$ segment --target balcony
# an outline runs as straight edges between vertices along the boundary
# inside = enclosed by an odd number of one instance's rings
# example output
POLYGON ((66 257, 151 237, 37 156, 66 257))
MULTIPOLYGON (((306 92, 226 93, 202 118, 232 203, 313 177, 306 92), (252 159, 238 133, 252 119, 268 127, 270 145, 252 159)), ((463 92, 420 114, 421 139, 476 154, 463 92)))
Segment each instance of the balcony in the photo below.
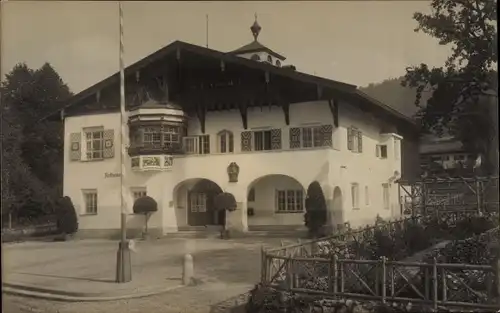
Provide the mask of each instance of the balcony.
POLYGON ((159 144, 149 144, 145 143, 141 144, 136 144, 132 143, 128 149, 128 154, 132 157, 150 155, 167 155, 184 154, 183 149, 181 144, 173 144, 169 143, 163 144, 157 143, 159 144))
POLYGON ((172 170, 173 164, 173 155, 141 155, 139 156, 135 156, 131 158, 131 167, 133 171, 141 171, 139 172, 148 171, 167 171, 172 170))

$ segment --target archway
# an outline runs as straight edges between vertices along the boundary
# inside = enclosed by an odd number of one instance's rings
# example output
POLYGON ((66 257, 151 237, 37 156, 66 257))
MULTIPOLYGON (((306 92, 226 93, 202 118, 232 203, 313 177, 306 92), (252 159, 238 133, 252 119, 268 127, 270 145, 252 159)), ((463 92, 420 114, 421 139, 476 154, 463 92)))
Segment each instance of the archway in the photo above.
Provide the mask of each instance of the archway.
POLYGON ((335 187, 333 192, 333 196, 332 207, 330 211, 331 217, 330 215, 330 219, 331 225, 335 228, 342 227, 344 223, 343 201, 341 189, 339 187, 335 187))
POLYGON ((214 202, 215 196, 223 192, 222 188, 216 183, 207 179, 200 178, 196 179, 192 179, 179 183, 174 190, 174 197, 177 208, 186 208, 186 220, 185 224, 191 226, 196 226, 219 225, 225 223, 225 212, 219 212, 215 209, 214 202))
POLYGON ((306 192, 302 184, 296 179, 287 175, 279 174, 272 174, 257 178, 248 186, 247 195, 248 226, 288 226, 293 225, 295 226, 304 224, 303 220, 304 204, 306 192))

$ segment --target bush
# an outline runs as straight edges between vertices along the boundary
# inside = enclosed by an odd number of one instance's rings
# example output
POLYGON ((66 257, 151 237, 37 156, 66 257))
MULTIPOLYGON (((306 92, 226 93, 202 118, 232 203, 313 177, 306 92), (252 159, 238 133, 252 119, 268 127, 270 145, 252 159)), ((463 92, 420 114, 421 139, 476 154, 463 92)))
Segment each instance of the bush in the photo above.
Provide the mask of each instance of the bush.
POLYGON ((214 199, 214 204, 216 209, 219 210, 223 210, 232 211, 236 210, 237 205, 236 200, 233 194, 225 192, 218 194, 214 199))
POLYGON ((148 214, 156 212, 158 210, 158 206, 156 201, 152 198, 148 196, 138 198, 134 203, 133 206, 133 210, 134 214, 148 214))
POLYGON ((78 228, 78 220, 74 206, 70 197, 65 196, 59 200, 56 208, 57 224, 58 231, 64 234, 73 234, 77 232, 78 228))
POLYGON ((307 190, 307 195, 305 203, 306 212, 304 216, 305 225, 308 229, 311 237, 317 237, 321 235, 321 231, 322 227, 326 224, 327 220, 327 212, 326 201, 322 189, 320 185, 317 181, 313 181, 309 186, 307 190))

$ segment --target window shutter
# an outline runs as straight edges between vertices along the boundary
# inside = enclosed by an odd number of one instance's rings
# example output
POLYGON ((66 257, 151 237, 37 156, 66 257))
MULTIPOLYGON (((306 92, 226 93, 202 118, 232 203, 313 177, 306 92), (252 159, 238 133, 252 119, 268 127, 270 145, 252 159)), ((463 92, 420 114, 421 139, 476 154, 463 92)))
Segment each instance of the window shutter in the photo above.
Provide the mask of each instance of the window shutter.
POLYGON ((361 131, 357 131, 358 141, 358 152, 361 153, 362 151, 362 145, 363 147, 362 140, 362 133, 361 131))
POLYGON ((251 151, 251 146, 252 132, 250 131, 245 131, 241 133, 241 151, 251 151))
POLYGON ((70 136, 70 161, 80 161, 81 159, 81 133, 77 132, 79 133, 71 133, 70 136))
POLYGON ((282 143, 281 142, 281 129, 272 129, 271 132, 271 149, 274 150, 280 150, 281 148, 282 143))
POLYGON ((347 146, 348 150, 353 150, 353 130, 350 126, 347 130, 347 146))
POLYGON ((332 133, 333 129, 332 125, 323 125, 322 127, 321 125, 321 130, 323 138, 322 146, 325 147, 332 147, 332 133))
POLYGON ((289 141, 290 149, 293 149, 300 148, 300 128, 290 128, 289 133, 289 141))
POLYGON ((103 151, 103 158, 113 158, 115 149, 114 144, 114 130, 112 129, 107 129, 103 131, 103 142, 104 146, 103 151))

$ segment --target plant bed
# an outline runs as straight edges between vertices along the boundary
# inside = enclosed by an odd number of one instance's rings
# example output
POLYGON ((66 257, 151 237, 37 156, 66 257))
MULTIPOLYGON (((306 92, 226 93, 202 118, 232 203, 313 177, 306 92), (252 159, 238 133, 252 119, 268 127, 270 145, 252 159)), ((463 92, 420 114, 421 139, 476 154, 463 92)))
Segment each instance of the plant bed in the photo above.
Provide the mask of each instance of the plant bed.
MULTIPOLYGON (((464 215, 461 219, 455 218, 451 219, 430 217, 421 220, 417 223, 414 219, 401 223, 399 227, 388 228, 383 225, 349 242, 338 240, 320 241, 307 258, 292 263, 291 271, 295 277, 293 283, 285 280, 287 266, 283 267, 277 280, 279 285, 288 288, 292 286, 308 290, 328 292, 332 283, 331 279, 332 259, 341 260, 336 262, 343 263, 341 272, 337 272, 337 279, 343 279, 343 292, 361 295, 378 294, 385 288, 388 296, 396 291, 398 297, 417 299, 423 297, 430 300, 433 286, 429 262, 445 263, 492 264, 495 252, 485 247, 491 247, 491 240, 497 240, 497 244, 493 246, 498 248, 498 232, 491 230, 477 236, 480 231, 495 225, 495 216, 485 216, 477 217, 464 215), (419 262, 423 264, 415 265, 381 266, 378 260, 383 256, 389 256, 386 261, 419 262), (386 268, 386 286, 381 285, 381 272, 381 267, 386 268), (460 257, 464 250, 469 251, 470 256, 460 257), (394 281, 393 290, 388 290, 390 280, 394 281), (429 249, 436 241, 441 242, 437 247, 429 249), (474 260, 472 256, 477 256, 479 260, 474 260), (397 271, 393 268, 400 266, 397 271), (468 235, 470 239, 463 239, 468 235), (409 266, 412 270, 406 270, 409 266), (420 268, 428 268, 424 271, 420 268)), ((446 275, 447 285, 456 301, 489 304, 493 303, 484 296, 491 294, 492 281, 485 268, 469 270, 470 274, 455 273, 460 271, 447 268, 446 273, 442 274, 445 269, 441 267, 437 275, 440 284, 445 280, 442 275, 446 275), (464 284, 468 286, 463 288, 466 292, 458 292, 464 284)), ((443 290, 442 286, 438 293, 441 297, 443 290)))
MULTIPOLYGON (((253 313, 283 312, 298 313, 312 313, 316 312, 327 313, 335 313, 339 312, 346 313, 391 313, 430 312, 467 312, 467 310, 459 309, 451 309, 438 306, 437 311, 433 309, 430 305, 421 305, 409 302, 398 302, 388 301, 382 304, 380 301, 360 300, 333 299, 320 295, 308 295, 301 293, 288 292, 279 290, 271 287, 266 287, 259 284, 250 292, 250 296, 246 305, 246 313, 253 313)), ((475 307, 468 312, 479 312, 475 307)))

